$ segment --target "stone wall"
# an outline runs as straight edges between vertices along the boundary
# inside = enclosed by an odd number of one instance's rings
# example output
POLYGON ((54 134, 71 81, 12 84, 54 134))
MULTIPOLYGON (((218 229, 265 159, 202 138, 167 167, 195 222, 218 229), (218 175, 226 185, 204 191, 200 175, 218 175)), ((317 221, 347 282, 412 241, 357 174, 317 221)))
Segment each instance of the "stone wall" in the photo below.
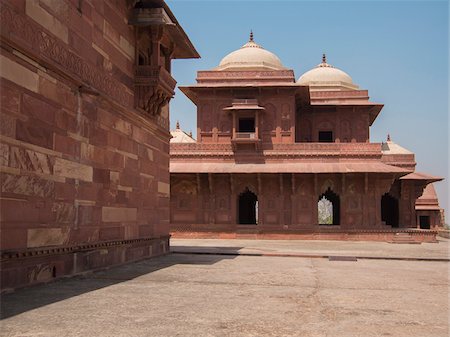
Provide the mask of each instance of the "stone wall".
POLYGON ((143 116, 134 109, 133 85, 134 45, 134 28, 127 24, 128 2, 43 0, 37 1, 6 0, 1 2, 1 111, 0 115, 1 212, 2 288, 6 289, 51 279, 59 276, 117 264, 148 256, 161 254, 168 251, 169 215, 169 132, 151 119, 143 116))
MULTIPOLYGON (((381 197, 389 191, 393 181, 391 176, 384 174, 366 173, 330 174, 177 174, 171 173, 171 222, 172 228, 178 230, 185 225, 209 225, 210 229, 219 228, 223 230, 235 231, 237 227, 238 197, 247 188, 258 197, 258 225, 242 225, 250 229, 286 231, 291 230, 320 230, 326 228, 345 231, 354 230, 364 230, 391 229, 381 220, 381 197), (318 205, 319 197, 328 190, 333 191, 339 198, 340 215, 337 225, 318 225, 318 205)), ((402 227, 411 227, 408 223, 402 223, 402 227)), ((413 208, 409 214, 415 215, 413 208)))

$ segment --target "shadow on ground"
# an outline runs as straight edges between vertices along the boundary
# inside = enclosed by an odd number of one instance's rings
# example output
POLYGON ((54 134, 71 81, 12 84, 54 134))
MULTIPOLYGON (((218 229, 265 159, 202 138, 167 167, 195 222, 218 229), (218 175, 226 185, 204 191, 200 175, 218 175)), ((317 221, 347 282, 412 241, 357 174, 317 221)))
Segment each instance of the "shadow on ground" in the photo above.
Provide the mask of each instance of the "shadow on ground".
MULTIPOLYGON (((106 287, 131 280, 150 273, 179 264, 204 265, 211 265, 225 259, 232 259, 236 256, 208 255, 170 254, 165 256, 147 259, 99 271, 89 273, 82 275, 56 280, 50 283, 37 285, 21 289, 9 294, 2 294, 0 304, 0 319, 5 319, 31 310, 106 287)), ((233 250, 237 251, 243 247, 232 247, 233 250)))

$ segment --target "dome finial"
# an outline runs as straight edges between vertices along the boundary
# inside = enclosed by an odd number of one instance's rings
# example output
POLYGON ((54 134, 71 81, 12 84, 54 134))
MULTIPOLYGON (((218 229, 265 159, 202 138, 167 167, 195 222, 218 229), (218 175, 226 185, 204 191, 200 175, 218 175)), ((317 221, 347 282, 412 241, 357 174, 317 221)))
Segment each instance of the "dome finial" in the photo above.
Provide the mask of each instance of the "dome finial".
POLYGON ((390 134, 388 132, 387 137, 387 141, 390 142, 391 140, 390 134))
POLYGON ((326 60, 326 55, 327 54, 323 53, 322 58, 322 63, 325 63, 323 64, 327 63, 326 60))
POLYGON ((250 34, 249 42, 253 42, 254 41, 254 37, 253 32, 251 29, 250 34))
POLYGON ((176 125, 176 129, 180 129, 180 124, 178 120, 177 119, 176 125))

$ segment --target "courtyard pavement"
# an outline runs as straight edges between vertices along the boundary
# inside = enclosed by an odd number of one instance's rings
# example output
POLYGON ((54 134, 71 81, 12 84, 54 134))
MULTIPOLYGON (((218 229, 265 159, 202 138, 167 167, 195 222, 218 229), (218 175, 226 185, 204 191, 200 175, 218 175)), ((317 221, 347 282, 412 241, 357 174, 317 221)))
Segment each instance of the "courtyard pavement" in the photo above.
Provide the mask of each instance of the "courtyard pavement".
POLYGON ((214 239, 171 239, 171 250, 176 253, 215 254, 229 255, 270 256, 317 257, 351 257, 375 259, 380 259, 405 260, 409 259, 416 260, 427 260, 450 261, 450 240, 442 237, 437 237, 439 243, 403 244, 368 241, 337 241, 303 240, 250 240, 232 239, 228 240, 214 239))
MULTIPOLYGON (((444 261, 414 260, 381 260, 359 259, 355 261, 342 261, 325 258, 306 258, 302 257, 194 254, 176 253, 105 270, 23 289, 3 296, 1 304, 0 336, 26 337, 31 336, 55 337, 70 336, 96 337, 111 336, 117 337, 214 336, 306 336, 310 337, 321 336, 343 337, 362 336, 447 337, 449 333, 449 263, 444 261)), ((334 242, 304 242, 300 249, 297 242, 260 241, 229 240, 221 244, 234 250, 251 249, 285 251, 317 252, 330 251, 334 257, 338 252, 332 249, 345 247, 350 252, 370 251, 371 244, 334 242)), ((433 256, 437 256, 438 247, 449 245, 447 241, 429 247, 421 245, 395 245, 403 255, 420 256, 426 251, 433 256)), ((189 243, 184 240, 175 240, 171 243, 177 249, 189 243)), ((219 243, 206 241, 194 244, 218 247, 219 243)), ((376 245, 372 254, 384 250, 384 245, 376 245)))

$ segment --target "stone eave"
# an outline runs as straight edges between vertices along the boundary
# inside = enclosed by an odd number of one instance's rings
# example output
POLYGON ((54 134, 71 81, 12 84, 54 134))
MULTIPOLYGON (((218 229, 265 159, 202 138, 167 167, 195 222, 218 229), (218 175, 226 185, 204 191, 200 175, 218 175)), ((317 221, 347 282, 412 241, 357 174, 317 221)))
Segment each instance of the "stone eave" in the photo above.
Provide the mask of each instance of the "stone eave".
POLYGON ((227 83, 222 83, 218 84, 200 84, 189 86, 177 86, 195 105, 198 102, 199 93, 204 92, 210 90, 218 90, 222 89, 226 90, 235 89, 247 89, 251 88, 258 89, 271 89, 294 90, 296 96, 301 98, 307 102, 309 102, 309 91, 307 86, 303 86, 293 83, 227 83))
POLYGON ((276 174, 281 173, 317 174, 338 173, 344 174, 361 173, 395 174, 399 177, 411 172, 400 168, 384 164, 378 161, 361 161, 357 162, 353 161, 339 162, 340 161, 328 162, 322 162, 318 161, 312 162, 283 163, 275 162, 267 162, 258 164, 252 163, 238 163, 233 161, 207 162, 199 160, 190 162, 180 161, 175 161, 171 160, 170 165, 170 173, 214 173, 218 174, 223 173, 243 173, 247 174, 256 173, 276 174))

